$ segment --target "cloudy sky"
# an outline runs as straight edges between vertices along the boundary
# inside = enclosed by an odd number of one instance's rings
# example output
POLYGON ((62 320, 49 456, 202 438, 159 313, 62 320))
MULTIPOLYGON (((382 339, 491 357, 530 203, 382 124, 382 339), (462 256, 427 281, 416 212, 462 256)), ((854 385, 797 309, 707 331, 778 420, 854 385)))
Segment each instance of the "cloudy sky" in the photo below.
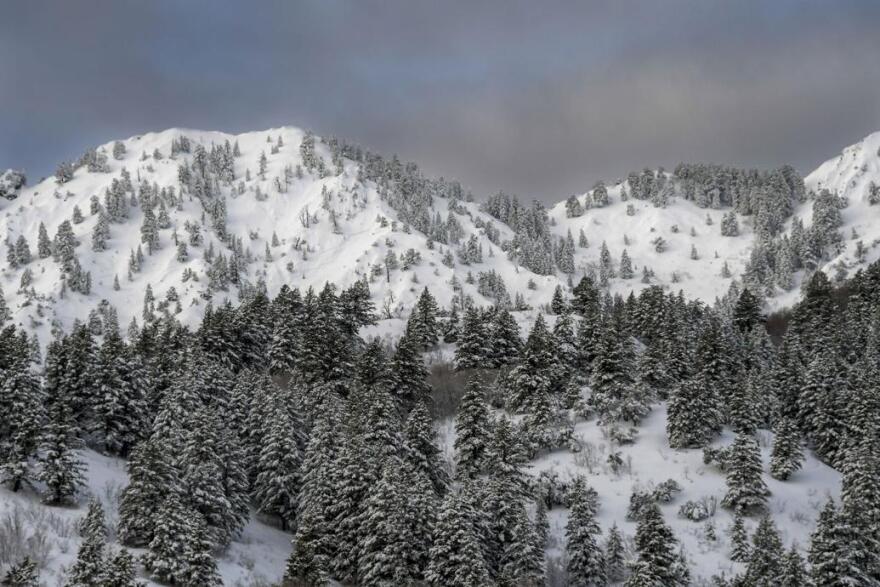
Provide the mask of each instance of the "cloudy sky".
POLYGON ((76 157, 89 145, 174 126, 240 132, 290 124, 348 138, 377 150, 417 161, 430 173, 456 177, 480 194, 502 190, 551 201, 646 166, 671 166, 681 160, 764 166, 792 163, 804 172, 880 127, 880 1, 742 0, 548 1, 422 1, 418 0, 212 1, 27 0, 0 5, 0 167, 25 168, 33 180, 51 172, 58 160, 76 157))

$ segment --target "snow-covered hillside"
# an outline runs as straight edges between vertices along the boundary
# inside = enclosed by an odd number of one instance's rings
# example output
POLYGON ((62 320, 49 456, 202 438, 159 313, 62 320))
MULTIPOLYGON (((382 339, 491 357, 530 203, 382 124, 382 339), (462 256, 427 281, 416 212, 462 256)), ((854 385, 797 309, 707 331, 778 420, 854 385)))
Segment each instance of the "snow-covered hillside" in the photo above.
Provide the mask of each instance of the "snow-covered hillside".
MULTIPOLYGON (((650 197, 634 197, 634 178, 588 191, 546 208, 521 206, 510 198, 473 199, 452 182, 423 180, 417 169, 287 127, 239 135, 178 129, 107 143, 88 153, 80 165, 61 165, 58 175, 25 188, 7 189, 0 200, 0 232, 7 240, 0 281, 9 318, 47 344, 56 330, 70 331, 73 323, 113 307, 121 326, 164 311, 195 327, 209 304, 237 303, 259 288, 274 297, 284 285, 321 288, 327 281, 344 288, 361 279, 368 283, 380 320, 360 333, 397 339, 423 288, 428 287, 443 311, 469 296, 479 305, 509 305, 524 335, 558 288, 569 289, 583 276, 592 276, 603 290, 624 296, 655 284, 709 304, 760 273, 761 296, 769 309, 795 303, 804 279, 816 268, 841 279, 880 256, 880 189, 880 132, 870 136, 801 180, 777 169, 775 176, 742 171, 749 184, 723 196, 719 194, 735 183, 728 168, 710 170, 728 178, 725 188, 696 187, 677 172, 644 172, 665 186, 650 197), (819 232, 803 233, 813 224, 818 192, 836 193, 832 229, 839 240, 813 242, 819 232), (767 231, 766 184, 778 180, 789 192, 772 233, 767 231), (789 255, 797 255, 799 266, 785 266, 789 255), (771 267, 755 267, 769 258, 771 267)), ((596 519, 606 534, 614 522, 631 538, 637 526, 625 516, 631 495, 674 479, 682 492, 660 508, 681 542, 698 584, 717 572, 740 573, 745 565, 730 561, 732 512, 720 508, 709 525, 686 520, 677 511, 689 500, 714 507, 725 494, 724 474, 696 449, 673 450, 667 438, 667 403, 652 396, 652 412, 642 421, 636 444, 617 444, 591 416, 572 415, 574 444, 540 453, 527 467, 532 475, 548 474, 564 482, 584 474, 603 499, 596 519), (608 458, 614 450, 621 461, 612 471, 608 458)), ((60 583, 80 543, 74 526, 84 509, 47 509, 36 505, 37 493, 0 490, 0 533, 16 538, 15 547, 39 554, 44 581, 60 583)), ((827 497, 839 498, 840 474, 811 454, 787 483, 768 478, 771 494, 767 510, 779 528, 784 543, 805 547, 827 497)), ((242 534, 216 555, 225 583, 246 585, 280 580, 292 537, 253 513, 242 534)), ((124 461, 96 453, 92 448, 79 451, 88 467, 87 493, 102 499, 113 526, 119 489, 128 482, 124 461)), ((550 510, 550 560, 563 560, 567 507, 550 510)), ((440 419, 441 450, 453 461, 454 423, 440 419)), ((431 359, 450 362, 456 350, 454 342, 433 346, 431 359)), ((765 474, 774 433, 758 432, 765 474)), ((725 429, 713 446, 729 445, 734 434, 725 429)), ((10 563, 23 552, 5 553, 10 563)), ((7 173, 9 187, 19 178, 7 173)))
MULTIPOLYGON (((673 193, 665 207, 621 195, 629 186, 624 182, 608 188, 608 205, 587 208, 581 216, 568 218, 564 201, 548 209, 552 235, 561 240, 572 234, 574 267, 571 276, 555 269, 550 275, 536 275, 508 256, 501 245, 515 236, 510 227, 480 210, 479 203, 433 196, 429 213, 446 223, 453 214, 461 230, 453 243, 429 245, 426 235, 407 225, 382 193, 382 187, 363 177, 362 164, 347 158, 333 172, 291 172, 303 169, 301 130, 288 127, 238 135, 178 129, 134 137, 122 142, 125 151, 111 158, 114 142, 97 147, 106 157, 106 168, 91 173, 86 165, 76 168, 70 180, 60 185, 54 176, 23 189, 13 201, 0 200, 0 231, 10 246, 23 236, 35 260, 16 268, 4 263, 0 279, 14 322, 36 331, 45 343, 53 321, 68 329, 74 319, 84 320, 102 299, 117 308, 122 326, 141 316, 143 291, 148 283, 159 300, 173 287, 179 298, 183 321, 190 323, 203 312, 208 299, 238 301, 237 287, 211 288, 206 250, 222 254, 225 248, 199 200, 186 192, 178 206, 168 206, 165 228, 160 225, 157 249, 149 254, 140 230, 145 216, 135 200, 144 185, 182 193, 178 166, 193 164, 193 153, 171 152, 174 141, 184 137, 207 148, 236 143, 241 154, 233 160, 234 178, 214 187, 225 200, 226 233, 243 244, 242 283, 264 284, 273 296, 283 284, 307 287, 333 282, 343 286, 368 275, 374 301, 390 316, 398 316, 411 306, 422 287, 428 286, 446 307, 454 295, 470 295, 483 304, 493 301, 479 285, 479 274, 495 271, 512 299, 519 293, 526 304, 534 306, 548 302, 556 285, 569 286, 584 274, 599 274, 603 242, 616 268, 625 249, 631 261, 635 276, 625 280, 617 270, 609 279, 610 291, 624 294, 648 286, 642 278, 644 267, 651 270, 650 282, 710 303, 727 292, 732 281, 742 275, 755 241, 752 217, 739 215, 739 236, 721 236, 720 225, 726 209, 704 208, 673 193), (72 219, 75 206, 82 212, 82 221, 71 226, 78 243, 76 256, 83 269, 91 274, 91 294, 67 291, 62 305, 62 274, 54 260, 37 256, 38 226, 43 222, 51 239, 63 221, 72 219), (91 237, 99 216, 91 212, 93 195, 101 201, 125 169, 131 177, 133 204, 120 222, 111 222, 105 251, 92 252, 91 237), (187 224, 196 225, 203 239, 181 262, 174 240, 188 240, 187 224), (455 253, 474 234, 483 260, 465 265, 455 253), (401 260, 410 248, 417 254, 387 271, 385 265, 390 250, 401 260), (130 257, 142 247, 141 269, 129 273, 130 257), (266 155, 266 170, 260 174, 260 157, 266 155), (658 252, 657 238, 664 240, 663 252, 658 252)), ((804 181, 810 190, 832 189, 848 199, 842 232, 847 240, 855 232, 868 246, 866 261, 876 259, 880 225, 872 220, 880 209, 869 206, 867 195, 871 182, 880 177, 879 134, 874 134, 818 168, 804 181)), ((796 274, 792 289, 767 299, 771 308, 794 302, 802 272, 796 274)), ((854 245, 847 244, 844 251, 820 264, 824 269, 843 261, 853 268, 854 245)), ((811 222, 810 200, 795 205, 794 216, 811 222)), ((322 141, 316 141, 316 154, 329 165, 333 155, 322 141)), ((576 196, 586 203, 590 192, 576 196)))
MULTIPOLYGON (((480 286, 479 273, 496 272, 512 301, 520 293, 523 303, 534 306, 548 302, 557 284, 567 288, 584 274, 598 274, 604 242, 616 268, 625 249, 631 260, 635 276, 625 280, 617 270, 609 279, 611 291, 625 293, 648 286, 642 279, 643 267, 653 271, 649 281, 710 303, 724 294, 746 266, 755 237, 750 217, 739 216, 740 235, 721 237, 720 226, 725 209, 703 208, 674 194, 664 208, 643 200, 621 198, 625 183, 610 187, 608 205, 587 208, 581 217, 567 217, 564 201, 548 210, 553 238, 575 240, 572 276, 555 269, 544 276, 531 272, 501 248, 515 236, 511 228, 481 210, 478 202, 434 196, 428 203, 431 217, 446 223, 452 215, 459 229, 454 242, 430 244, 426 235, 402 221, 376 182, 363 178, 362 163, 345 158, 332 172, 303 171, 302 131, 288 127, 239 135, 178 129, 129 138, 113 157, 114 142, 97 147, 105 156, 104 170, 90 172, 86 164, 75 169, 70 180, 60 185, 54 176, 26 188, 12 201, 0 201, 0 231, 12 247, 23 236, 34 261, 15 267, 4 263, 0 279, 14 321, 38 333, 45 343, 54 321, 67 330, 75 318, 83 320, 104 299, 117 309, 123 327, 133 318, 141 319, 143 291, 148 284, 159 301, 174 287, 184 322, 190 323, 203 312, 209 298, 216 304, 240 297, 234 283, 214 288, 209 279, 211 253, 228 254, 227 244, 241 239, 241 284, 264 284, 273 296, 283 284, 307 287, 333 282, 343 286, 368 275, 374 300, 387 316, 399 316, 427 285, 446 307, 454 295, 468 295, 482 303, 492 303, 492 284, 480 286), (225 246, 199 200, 180 186, 179 165, 192 165, 196 143, 208 149, 235 143, 241 154, 233 159, 233 178, 214 186, 218 198, 225 199, 225 246), (40 222, 51 239, 63 221, 73 219, 75 206, 82 212, 81 221, 72 223, 77 260, 92 279, 88 296, 64 287, 58 263, 37 254, 40 222), (92 234, 99 219, 92 204, 93 196, 103 203, 107 191, 123 178, 123 169, 130 175, 132 204, 118 222, 110 222, 105 251, 92 251, 92 234), (144 212, 136 203, 144 185, 159 198, 173 188, 180 201, 164 195, 165 219, 160 216, 157 246, 150 254, 142 235, 144 212), (203 242, 188 247, 187 259, 180 261, 174 239, 193 242, 186 226, 197 226, 203 242), (457 252, 475 234, 482 260, 464 264, 457 252), (174 141, 186 136, 193 143, 189 153, 172 153, 174 141), (140 269, 129 272, 131 257, 142 247, 140 269), (386 267, 389 251, 396 252, 397 266, 386 267), (663 252, 658 252, 657 237, 664 239, 663 252), (265 171, 260 172, 262 154, 266 154, 265 171), (726 263, 730 277, 721 276, 726 263)), ((862 195, 878 167, 875 135, 814 171, 806 183, 812 188, 832 187, 850 198, 850 208, 844 211, 847 236, 851 227, 869 236, 873 213, 862 195)), ((315 141, 317 155, 331 168, 333 156, 325 143, 315 141)), ((810 202, 799 205, 794 214, 809 218, 810 202)))

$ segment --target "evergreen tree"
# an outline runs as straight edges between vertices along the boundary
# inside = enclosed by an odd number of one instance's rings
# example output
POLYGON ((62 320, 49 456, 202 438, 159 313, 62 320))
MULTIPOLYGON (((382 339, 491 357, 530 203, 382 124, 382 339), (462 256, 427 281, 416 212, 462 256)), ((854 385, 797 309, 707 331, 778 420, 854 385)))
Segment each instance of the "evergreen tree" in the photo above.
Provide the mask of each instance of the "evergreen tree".
POLYGON ((610 529, 605 548, 605 563, 606 577, 609 582, 618 582, 622 580, 624 576, 625 570, 624 545, 623 538, 615 522, 610 529))
MULTIPOLYGON (((606 562, 597 541, 600 531, 595 519, 595 501, 590 493, 586 491, 583 482, 573 484, 569 517, 566 527, 566 535, 568 558, 567 568, 570 582, 577 585, 590 586, 601 586, 606 584, 607 576, 606 562)), ((616 540, 620 538, 618 533, 616 540)))
POLYGON ((703 447, 707 445, 715 435, 720 417, 711 393, 705 390, 702 379, 694 377, 681 382, 677 389, 672 393, 668 404, 666 429, 670 445, 674 448, 703 447))
POLYGON ((678 562, 675 550, 677 542, 671 530, 664 521, 658 506, 652 501, 644 510, 636 531, 635 541, 638 554, 637 564, 626 586, 652 584, 673 586, 686 584, 681 581, 676 570, 678 562), (654 583, 644 581, 649 579, 654 580, 654 583))
POLYGON ((410 317, 407 327, 407 332, 412 336, 414 341, 422 350, 426 351, 435 346, 439 340, 439 327, 437 319, 438 306, 436 301, 427 288, 424 288, 410 317))
POLYGON ((476 477, 483 470, 490 441, 490 425, 488 408, 483 390, 475 378, 468 381, 465 393, 459 405, 455 423, 456 429, 456 436, 454 444, 456 455, 456 478, 462 480, 476 477))
POLYGON ((409 584, 415 581, 420 571, 409 564, 408 555, 413 546, 405 519, 407 504, 406 495, 400 484, 401 463, 393 460, 387 463, 381 476, 366 498, 364 505, 361 530, 364 538, 359 547, 358 571, 360 584, 367 585, 394 584, 398 585, 409 584))
POLYGON ((723 506, 739 511, 762 508, 766 502, 769 491, 762 478, 762 464, 757 440, 753 437, 745 434, 738 434, 731 448, 727 463, 726 478, 728 491, 722 501, 723 506))
POLYGON ((521 350, 522 344, 519 326, 507 308, 502 308, 496 311, 491 327, 492 364, 496 367, 501 367, 514 363, 521 350))
POLYGON ((132 546, 143 546, 152 542, 156 529, 156 522, 160 509, 169 498, 169 493, 177 490, 179 486, 176 470, 170 460, 170 450, 162 439, 151 438, 139 444, 132 452, 127 467, 129 483, 120 496, 118 532, 121 543, 132 546))
POLYGON ((770 473, 774 478, 785 481, 796 471, 801 468, 804 456, 801 445, 801 435, 796 425, 791 419, 783 417, 777 422, 771 459, 770 473))
POLYGON ((596 350, 596 357, 592 364, 590 403, 599 415, 603 422, 626 421, 637 423, 648 411, 646 400, 635 379, 635 357, 631 339, 625 332, 620 317, 613 317, 607 320, 602 330, 596 350))
POLYGON ((457 370, 485 368, 492 366, 488 360, 492 353, 487 343, 487 333, 480 313, 475 307, 469 307, 465 312, 462 328, 459 337, 459 343, 455 353, 455 364, 457 370))
POLYGON ((427 382, 428 373, 421 355, 411 332, 408 329, 398 342, 391 364, 391 376, 394 396, 401 404, 407 408, 417 403, 430 401, 431 389, 427 382))
POLYGON ((323 399, 322 409, 318 411, 306 449, 302 469, 302 481, 297 516, 297 530, 293 540, 293 551, 288 561, 285 573, 285 581, 301 581, 307 584, 323 584, 328 580, 331 560, 335 553, 331 530, 331 507, 336 504, 334 488, 339 473, 335 465, 338 452, 341 431, 337 423, 341 417, 339 407, 332 398, 323 399))
POLYGON ((750 546, 748 543, 748 535, 745 527, 743 515, 738 512, 735 515, 733 524, 730 530, 732 546, 732 551, 730 556, 731 560, 738 562, 747 562, 751 556, 750 546))
POLYGON ((733 317, 733 323, 741 333, 747 333, 751 331, 753 327, 761 323, 760 301, 745 287, 740 295, 734 308, 733 317))
POLYGON ((39 573, 36 561, 33 561, 29 556, 25 556, 20 562, 10 567, 3 579, 2 584, 5 587, 37 587, 39 584, 39 573))
POLYGON ((414 470, 423 474, 430 482, 435 492, 439 495, 444 495, 449 488, 449 478, 442 464, 441 450, 435 444, 433 428, 428 411, 424 405, 419 403, 410 412, 405 423, 404 440, 404 446, 406 458, 414 470))
POLYGON ((82 538, 76 561, 70 571, 67 585, 71 587, 89 587, 102 584, 104 580, 110 576, 111 569, 107 567, 106 555, 106 529, 103 509, 99 501, 93 499, 89 505, 88 512, 80 524, 80 534, 82 538))
POLYGON ((52 255, 52 245, 48 235, 48 232, 43 222, 41 222, 38 231, 38 255, 41 260, 49 257, 52 255))
POLYGON ((491 584, 476 525, 477 514, 473 505, 462 491, 451 491, 445 497, 440 507, 433 543, 429 555, 430 559, 425 578, 431 585, 457 587, 474 587, 491 584))
POLYGON ((38 479, 45 483, 47 491, 44 498, 47 503, 53 505, 61 505, 71 501, 80 487, 85 484, 84 465, 74 451, 74 424, 67 405, 62 401, 56 401, 50 408, 42 442, 38 479))
POLYGON ((779 584, 780 587, 801 587, 808 584, 808 577, 803 558, 800 554, 796 544, 793 544, 791 548, 785 555, 782 566, 779 584))
POLYGON ((624 249, 621 256, 619 267, 619 274, 622 279, 632 279, 634 276, 634 271, 632 266, 632 262, 626 249, 624 249))
MULTIPOLYGON (((517 364, 510 374, 508 382, 508 405, 510 409, 530 413, 533 417, 530 424, 536 428, 546 428, 550 425, 555 408, 557 391, 554 384, 558 382, 561 366, 554 350, 554 340, 540 314, 536 319, 517 364)), ((532 430, 536 433, 542 434, 541 430, 532 430)))
POLYGON ((22 358, 16 361, 5 373, 5 380, 0 388, 0 406, 5 407, 6 420, 0 427, 6 434, 0 436, 0 482, 6 485, 14 492, 18 491, 27 483, 34 481, 33 458, 37 452, 41 419, 41 411, 38 380, 31 372, 26 359, 22 358))
POLYGON ((139 587, 140 583, 136 579, 136 570, 134 557, 125 549, 119 549, 113 557, 108 562, 106 574, 100 587, 139 587))
POLYGON ((302 463, 302 456, 298 442, 297 424, 290 411, 275 396, 269 399, 272 405, 266 432, 261 438, 258 458, 255 468, 255 481, 252 492, 254 502, 258 512, 267 515, 279 517, 283 530, 294 526, 295 521, 302 463))
POLYGON ((780 571, 783 564, 783 548, 776 527, 769 516, 765 516, 761 521, 753 537, 753 546, 744 579, 748 585, 758 587, 774 587, 779 584, 781 577, 780 571))

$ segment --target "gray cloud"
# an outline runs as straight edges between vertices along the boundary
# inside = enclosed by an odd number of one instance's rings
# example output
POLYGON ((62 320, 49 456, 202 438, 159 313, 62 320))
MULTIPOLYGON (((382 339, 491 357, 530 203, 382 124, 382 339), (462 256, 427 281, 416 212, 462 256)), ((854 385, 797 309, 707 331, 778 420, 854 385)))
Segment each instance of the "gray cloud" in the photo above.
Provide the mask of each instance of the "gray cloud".
POLYGON ((588 188, 597 179, 615 179, 634 169, 697 160, 763 166, 791 163, 804 171, 880 126, 880 4, 871 1, 747 0, 736 2, 693 0, 594 2, 531 2, 507 0, 472 2, 340 1, 290 2, 160 1, 146 2, 32 0, 0 7, 0 166, 26 167, 32 176, 49 173, 57 160, 74 157, 89 145, 171 125, 237 131, 292 124, 356 140, 370 147, 420 162, 429 172, 457 177, 481 194, 502 189, 551 201, 588 188))

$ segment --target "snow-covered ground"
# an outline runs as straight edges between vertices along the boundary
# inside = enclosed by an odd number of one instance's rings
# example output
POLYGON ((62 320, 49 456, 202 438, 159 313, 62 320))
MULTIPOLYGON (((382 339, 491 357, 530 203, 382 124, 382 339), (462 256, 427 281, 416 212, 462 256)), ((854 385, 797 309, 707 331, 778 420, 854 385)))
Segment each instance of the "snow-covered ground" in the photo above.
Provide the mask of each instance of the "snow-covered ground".
MULTIPOLYGON (((728 531, 733 522, 732 512, 719 506, 726 492, 725 475, 716 465, 704 465, 701 449, 678 450, 670 448, 666 436, 666 405, 660 402, 640 424, 636 442, 631 445, 618 445, 609 440, 595 420, 579 421, 573 429, 581 451, 559 450, 541 455, 529 464, 529 472, 535 476, 544 472, 555 474, 561 482, 582 475, 599 496, 598 520, 605 538, 614 522, 625 536, 634 537, 637 523, 625 520, 632 490, 651 490, 668 479, 674 479, 683 489, 670 503, 659 504, 665 519, 674 531, 690 562, 693 580, 697 584, 723 572, 729 576, 744 570, 744 565, 730 561, 731 542, 728 531), (678 515, 679 507, 689 500, 697 502, 704 500, 718 503, 714 515, 706 522, 693 522, 678 515), (606 460, 610 453, 619 451, 625 464, 619 473, 613 473, 606 460), (717 541, 706 539, 706 525, 709 520, 714 524, 717 541)), ((820 511, 829 497, 838 498, 840 490, 840 476, 838 472, 819 461, 807 450, 804 466, 785 482, 770 477, 769 470, 773 433, 760 430, 759 435, 764 473, 763 478, 771 492, 766 508, 776 524, 786 548, 796 542, 802 549, 806 549, 820 511)), ((548 559, 564 557, 567 509, 554 507, 549 513, 548 559)), ((454 421, 446 420, 439 424, 440 447, 447 459, 452 459, 455 434, 454 421)), ((727 446, 733 443, 733 434, 728 430, 711 446, 727 446)), ((753 533, 760 518, 753 516, 744 520, 749 534, 753 533)))
MULTIPOLYGON (((123 140, 127 151, 120 161, 108 156, 109 173, 91 173, 81 166, 69 182, 58 186, 53 176, 23 189, 15 200, 0 199, 0 233, 11 242, 24 235, 35 258, 27 267, 13 268, 0 263, 0 280, 14 321, 38 333, 45 344, 53 319, 68 330, 74 319, 83 319, 103 299, 118 309, 121 326, 140 316, 144 289, 149 283, 159 300, 173 286, 181 298, 181 320, 193 324, 204 310, 207 281, 203 249, 191 247, 188 261, 179 262, 171 234, 185 238, 184 223, 200 224, 207 248, 214 241, 217 252, 223 250, 204 218, 201 204, 186 197, 181 210, 168 209, 172 227, 160 231, 160 249, 145 257, 144 267, 127 280, 129 255, 141 242, 142 211, 134 206, 126 223, 111 225, 107 251, 91 252, 91 233, 97 218, 89 213, 89 198, 102 195, 125 167, 137 188, 141 179, 160 188, 179 187, 177 168, 188 155, 170 159, 172 141, 183 135, 206 146, 238 141, 242 155, 235 159, 236 180, 232 186, 220 186, 227 199, 229 233, 240 238, 253 257, 244 277, 252 284, 263 278, 273 296, 283 284, 319 287, 329 281, 344 287, 382 263, 390 247, 400 254, 411 248, 419 252, 422 260, 412 268, 374 277, 370 285, 376 306, 395 316, 403 316, 426 285, 445 307, 455 294, 451 287, 453 277, 477 302, 490 303, 467 278, 494 269, 503 280, 512 299, 519 292, 531 306, 547 303, 557 285, 567 286, 567 275, 538 276, 511 261, 497 245, 490 243, 477 223, 493 221, 476 203, 463 203, 463 212, 456 215, 466 238, 478 234, 483 250, 483 263, 448 267, 441 262, 447 246, 426 247, 426 236, 414 230, 406 233, 396 211, 380 198, 375 183, 358 181, 358 163, 346 159, 343 173, 322 178, 307 173, 302 179, 293 179, 285 194, 277 191, 274 181, 286 166, 299 166, 302 130, 286 127, 236 135, 176 128, 123 140), (70 291, 61 302, 61 273, 53 260, 36 258, 38 225, 44 222, 51 239, 61 222, 71 217, 74 206, 79 206, 86 218, 72 228, 80 243, 76 254, 84 269, 92 273, 92 293, 87 296, 70 291), (19 290, 24 269, 32 272, 34 297, 19 290), (260 154, 266 152, 268 164, 264 180, 258 176, 260 154), (276 140, 280 136, 285 144, 273 155, 266 137, 276 140), (183 281, 183 269, 193 269, 200 281, 183 281), (307 212, 318 220, 305 227, 299 218, 307 212), (271 247, 273 233, 278 236, 279 246, 271 247), (114 276, 119 278, 120 290, 113 290, 114 276), (239 181, 244 183, 244 193, 238 194, 239 181), (331 209, 339 227, 333 228, 331 209), (151 158, 157 149, 163 158, 151 158), (271 259, 264 257, 269 244, 271 259), (257 189, 266 199, 257 199, 257 189)), ((645 287, 638 278, 643 265, 654 269, 654 283, 710 303, 727 292, 731 279, 721 278, 721 267, 726 261, 734 279, 742 273, 754 239, 749 218, 740 217, 740 236, 720 237, 720 210, 706 210, 678 197, 664 209, 639 200, 620 201, 618 186, 611 186, 609 206, 587 209, 583 216, 566 219, 564 202, 549 208, 552 233, 562 238, 570 231, 576 241, 582 228, 590 247, 575 249, 575 281, 598 264, 601 243, 606 242, 615 264, 626 247, 636 271, 635 279, 612 279, 611 291, 625 293, 645 287), (659 236, 667 240, 667 251, 658 254, 650 241, 659 236), (691 244, 697 248, 699 259, 690 259, 691 244), (635 207, 635 215, 625 213, 629 204, 635 207), (714 220, 707 226, 706 213, 714 220)), ((852 230, 869 246, 867 263, 880 256, 879 207, 869 207, 864 196, 869 182, 880 177, 880 132, 831 159, 806 178, 808 189, 834 188, 848 198, 851 206, 843 211, 846 250, 827 265, 843 260, 854 266, 852 230)), ((771 307, 790 304, 799 296, 798 288, 770 300, 771 307)), ((435 197, 432 213, 448 218, 448 201, 435 197)), ((238 300, 236 291, 215 294, 213 303, 238 300)), ((511 229, 495 220, 502 242, 512 237, 511 229)), ((810 203, 798 206, 794 214, 810 220, 810 203)), ((329 150, 318 141, 317 151, 329 162, 329 150)), ((113 143, 98 147, 110 154, 113 143)))
MULTIPOLYGON (((128 483, 124 460, 105 456, 90 450, 85 450, 80 453, 87 468, 86 474, 87 482, 81 493, 78 506, 68 508, 48 507, 41 504, 38 495, 27 489, 15 494, 0 486, 0 567, 6 557, 16 563, 26 553, 39 562, 42 569, 41 578, 44 584, 50 586, 63 584, 66 571, 75 561, 80 541, 76 525, 86 512, 88 502, 92 497, 101 500, 106 514, 111 548, 119 548, 114 538, 119 494, 128 483)), ((286 560, 291 550, 291 535, 261 522, 253 515, 241 534, 223 551, 217 554, 218 567, 226 586, 268 585, 279 582, 284 572, 286 560)), ((139 549, 129 549, 135 556, 146 551, 139 549)))

